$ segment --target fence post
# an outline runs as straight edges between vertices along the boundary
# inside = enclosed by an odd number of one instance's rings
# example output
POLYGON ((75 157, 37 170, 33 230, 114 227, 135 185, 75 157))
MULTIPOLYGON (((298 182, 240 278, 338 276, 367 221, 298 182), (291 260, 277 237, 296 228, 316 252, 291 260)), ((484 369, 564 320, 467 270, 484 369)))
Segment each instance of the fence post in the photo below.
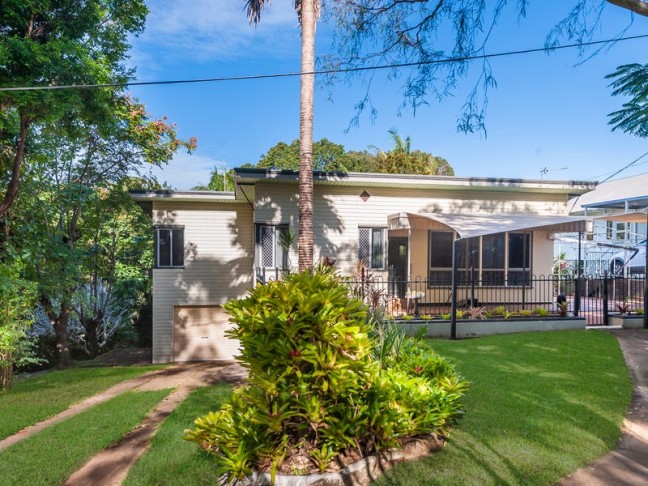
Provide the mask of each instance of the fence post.
POLYGON ((577 317, 579 316, 581 300, 580 297, 580 276, 575 277, 574 285, 575 283, 574 290, 575 294, 574 299, 574 316, 577 317))
POLYGON ((603 297, 603 324, 607 327, 609 324, 609 317, 608 313, 609 309, 608 299, 609 301, 608 284, 608 274, 607 269, 604 273, 604 279, 603 284, 604 282, 603 297))
POLYGON ((580 310, 580 303, 581 305, 580 296, 580 279, 582 274, 581 259, 582 238, 583 232, 579 232, 578 252, 577 271, 575 285, 575 293, 574 312, 574 316, 578 317, 580 310))

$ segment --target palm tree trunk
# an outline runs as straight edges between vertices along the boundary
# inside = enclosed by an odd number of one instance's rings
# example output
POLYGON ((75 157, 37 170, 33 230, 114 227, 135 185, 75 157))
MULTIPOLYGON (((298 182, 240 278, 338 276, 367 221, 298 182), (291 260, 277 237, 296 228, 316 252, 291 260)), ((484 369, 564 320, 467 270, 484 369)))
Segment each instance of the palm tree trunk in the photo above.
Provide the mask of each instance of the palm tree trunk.
POLYGON ((315 0, 301 0, 301 25, 302 29, 301 50, 301 74, 300 123, 300 159, 299 182, 299 236, 298 243, 299 271, 313 269, 313 183, 312 142, 313 130, 314 93, 315 25, 316 27, 315 0))

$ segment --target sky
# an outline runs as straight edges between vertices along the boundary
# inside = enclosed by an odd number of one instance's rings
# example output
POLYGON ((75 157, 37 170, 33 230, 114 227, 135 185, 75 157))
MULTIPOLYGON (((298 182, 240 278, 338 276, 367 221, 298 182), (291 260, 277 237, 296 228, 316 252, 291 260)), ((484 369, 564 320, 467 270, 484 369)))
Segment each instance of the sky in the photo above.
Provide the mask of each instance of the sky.
MULTIPOLYGON (((591 49, 580 57, 576 49, 495 58, 490 61, 497 86, 489 95, 485 121, 486 133, 465 134, 457 131, 457 122, 472 80, 460 81, 452 95, 439 100, 433 98, 415 111, 403 107, 403 92, 398 80, 391 81, 383 74, 376 74, 369 92, 377 117, 362 114, 358 126, 350 126, 356 104, 365 96, 368 77, 357 77, 351 82, 326 86, 320 82, 315 87, 314 140, 326 138, 351 150, 389 150, 393 145, 389 129, 411 139, 412 147, 449 160, 457 176, 506 177, 536 179, 603 180, 648 152, 648 141, 610 128, 607 114, 620 108, 624 98, 611 96, 610 80, 604 78, 619 65, 647 61, 640 53, 648 51, 648 39, 620 42, 601 50, 591 49)), ((150 11, 145 31, 132 41, 129 64, 136 69, 136 81, 197 79, 300 72, 300 34, 292 0, 274 0, 267 8, 258 27, 248 25, 243 0, 146 0, 150 11)), ((276 142, 290 142, 299 137, 299 77, 179 85, 133 86, 129 91, 145 105, 152 117, 169 116, 182 138, 198 137, 198 149, 192 154, 180 153, 156 176, 180 191, 208 182, 213 167, 231 168, 258 161, 276 142)), ((563 17, 576 0, 532 0, 526 18, 519 21, 510 13, 500 20, 491 37, 486 52, 495 53, 543 47, 547 33, 563 17)), ((648 34, 648 18, 630 15, 626 10, 607 4, 592 39, 611 39, 625 29, 625 36, 648 34)), ((331 23, 319 22, 316 40, 316 56, 329 52, 334 48, 331 23)), ((648 172, 648 155, 614 177, 614 179, 648 172)), ((480 72, 477 64, 468 72, 471 78, 480 72)))

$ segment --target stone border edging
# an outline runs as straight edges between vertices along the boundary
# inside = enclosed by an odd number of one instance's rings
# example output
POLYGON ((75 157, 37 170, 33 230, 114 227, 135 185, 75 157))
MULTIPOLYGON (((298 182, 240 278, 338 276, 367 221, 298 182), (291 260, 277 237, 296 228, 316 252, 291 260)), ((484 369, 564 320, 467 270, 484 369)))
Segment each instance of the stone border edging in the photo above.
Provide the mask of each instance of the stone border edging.
MULTIPOLYGON (((414 439, 407 443, 400 449, 391 449, 382 453, 369 456, 346 467, 337 472, 332 473, 314 474, 302 476, 276 475, 274 486, 346 486, 350 484, 357 486, 365 486, 393 467, 396 463, 420 459, 428 456, 441 450, 445 446, 445 441, 435 436, 428 436, 414 439)), ((242 486, 263 486, 272 485, 270 474, 255 472, 252 476, 235 484, 242 486)))

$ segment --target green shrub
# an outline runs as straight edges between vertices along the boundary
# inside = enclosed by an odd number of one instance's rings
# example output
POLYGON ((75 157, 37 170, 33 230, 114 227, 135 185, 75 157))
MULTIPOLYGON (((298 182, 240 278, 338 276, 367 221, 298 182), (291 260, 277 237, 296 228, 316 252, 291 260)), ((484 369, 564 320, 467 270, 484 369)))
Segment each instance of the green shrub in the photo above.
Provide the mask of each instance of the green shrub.
POLYGON ((533 313, 534 312, 528 309, 524 309, 519 311, 519 315, 523 317, 531 317, 533 313))
POLYGON ((547 309, 543 308, 536 308, 535 311, 534 311, 537 316, 542 317, 547 317, 549 316, 549 312, 547 309))
POLYGON ((499 315, 503 315, 507 312, 505 307, 503 306, 498 306, 494 309, 494 313, 499 315))
POLYGON ((274 476, 289 455, 305 458, 320 470, 325 470, 336 456, 355 449, 364 455, 399 444, 400 439, 421 434, 447 433, 447 429, 461 414, 460 399, 467 385, 447 362, 417 340, 404 337, 394 325, 382 331, 373 331, 366 319, 366 309, 362 302, 349 296, 347 288, 331 270, 287 275, 281 280, 254 288, 247 298, 229 303, 226 308, 236 326, 230 334, 240 340, 242 350, 238 361, 249 370, 248 384, 236 390, 230 402, 219 411, 197 419, 194 430, 186 431, 185 438, 197 443, 214 456, 218 470, 232 478, 242 478, 255 469, 269 470, 274 476))

